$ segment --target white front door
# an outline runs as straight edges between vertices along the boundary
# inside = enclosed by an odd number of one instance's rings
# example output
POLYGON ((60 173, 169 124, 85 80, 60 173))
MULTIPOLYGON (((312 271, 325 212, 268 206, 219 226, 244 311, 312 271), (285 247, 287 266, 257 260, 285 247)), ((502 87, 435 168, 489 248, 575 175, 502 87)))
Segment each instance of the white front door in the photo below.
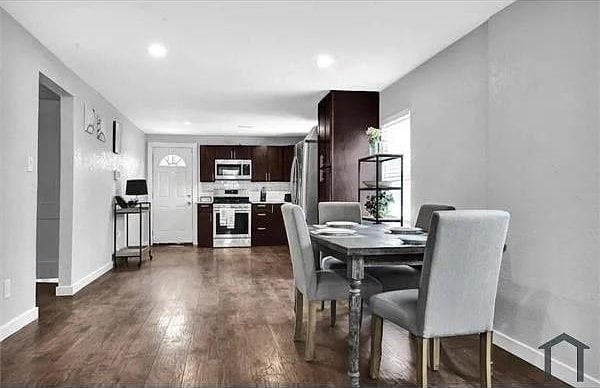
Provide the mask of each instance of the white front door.
POLYGON ((192 203, 193 185, 193 153, 192 148, 182 147, 156 147, 152 149, 153 161, 153 239, 155 243, 191 243, 193 239, 193 207, 192 203))

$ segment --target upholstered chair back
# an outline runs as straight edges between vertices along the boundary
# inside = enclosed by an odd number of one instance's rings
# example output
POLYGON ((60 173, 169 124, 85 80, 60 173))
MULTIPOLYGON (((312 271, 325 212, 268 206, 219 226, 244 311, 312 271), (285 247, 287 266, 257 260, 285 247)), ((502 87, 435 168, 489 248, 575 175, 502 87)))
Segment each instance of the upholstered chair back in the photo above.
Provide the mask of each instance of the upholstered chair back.
POLYGON ((434 211, 425 252, 417 308, 417 334, 427 338, 462 335, 480 333, 492 330, 494 311, 501 261, 509 223, 509 215, 506 211, 488 210, 434 211))
POLYGON ((324 224, 331 221, 347 221, 361 223, 362 219, 361 210, 361 206, 359 202, 321 202, 318 204, 319 220, 319 224, 324 224))
POLYGON ((421 228, 426 232, 429 230, 431 221, 433 214, 433 212, 438 211, 444 211, 455 210, 455 207, 449 205, 429 204, 425 204, 420 207, 416 222, 415 223, 415 227, 421 228))
POLYGON ((309 232, 306 221, 304 212, 300 206, 291 204, 283 204, 281 208, 284 221, 292 264, 294 281, 296 287, 305 295, 311 295, 316 288, 316 273, 314 251, 312 246, 309 232))

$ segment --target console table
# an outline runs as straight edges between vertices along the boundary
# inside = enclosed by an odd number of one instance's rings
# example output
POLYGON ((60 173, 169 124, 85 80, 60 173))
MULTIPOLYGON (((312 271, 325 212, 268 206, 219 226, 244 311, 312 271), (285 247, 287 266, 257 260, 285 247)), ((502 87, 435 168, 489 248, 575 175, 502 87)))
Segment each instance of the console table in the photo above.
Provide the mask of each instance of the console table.
POLYGON ((124 259, 128 262, 129 258, 139 258, 138 268, 140 267, 145 253, 148 252, 150 260, 153 260, 152 247, 151 218, 151 202, 139 202, 131 207, 122 208, 114 201, 113 206, 113 266, 117 267, 119 259, 124 259), (129 245, 129 216, 133 214, 139 215, 139 245, 129 245), (126 229, 126 240, 125 247, 117 250, 117 217, 124 214, 126 229), (144 246, 143 239, 143 214, 148 214, 148 244, 144 246))

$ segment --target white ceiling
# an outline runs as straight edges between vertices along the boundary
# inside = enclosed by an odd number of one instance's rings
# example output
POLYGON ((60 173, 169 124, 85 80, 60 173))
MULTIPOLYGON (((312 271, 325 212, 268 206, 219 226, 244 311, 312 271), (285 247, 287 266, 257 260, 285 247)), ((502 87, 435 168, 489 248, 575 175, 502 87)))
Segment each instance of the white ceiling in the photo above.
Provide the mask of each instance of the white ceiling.
POLYGON ((326 91, 332 89, 361 90, 381 90, 483 22, 512 1, 487 1, 343 2, 84 2, 35 2, 1 1, 2 6, 83 79, 101 93, 139 127, 149 133, 231 135, 280 135, 306 133, 316 122, 316 104, 326 91), (169 50, 165 59, 152 59, 146 51, 148 44, 161 41, 169 50), (319 53, 334 55, 335 61, 330 68, 320 69, 314 64, 319 53))

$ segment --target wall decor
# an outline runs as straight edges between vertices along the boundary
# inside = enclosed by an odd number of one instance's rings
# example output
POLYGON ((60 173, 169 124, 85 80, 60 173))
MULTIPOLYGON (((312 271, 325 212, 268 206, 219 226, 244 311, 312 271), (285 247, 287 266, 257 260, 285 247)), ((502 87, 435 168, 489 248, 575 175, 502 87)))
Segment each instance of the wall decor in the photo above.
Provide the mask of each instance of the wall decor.
POLYGON ((96 138, 102 142, 106 142, 106 138, 103 121, 99 114, 97 114, 96 119, 96 138))
POLYGON ((96 132, 96 117, 97 115, 95 109, 87 104, 85 104, 84 107, 84 131, 90 134, 95 134, 96 132))
POLYGON ((122 153, 121 152, 121 123, 116 120, 113 120, 113 153, 118 154, 122 153))
POLYGON ((106 136, 102 119, 100 116, 99 112, 89 105, 84 103, 84 131, 90 134, 95 134, 97 139, 103 142, 106 142, 106 136))

